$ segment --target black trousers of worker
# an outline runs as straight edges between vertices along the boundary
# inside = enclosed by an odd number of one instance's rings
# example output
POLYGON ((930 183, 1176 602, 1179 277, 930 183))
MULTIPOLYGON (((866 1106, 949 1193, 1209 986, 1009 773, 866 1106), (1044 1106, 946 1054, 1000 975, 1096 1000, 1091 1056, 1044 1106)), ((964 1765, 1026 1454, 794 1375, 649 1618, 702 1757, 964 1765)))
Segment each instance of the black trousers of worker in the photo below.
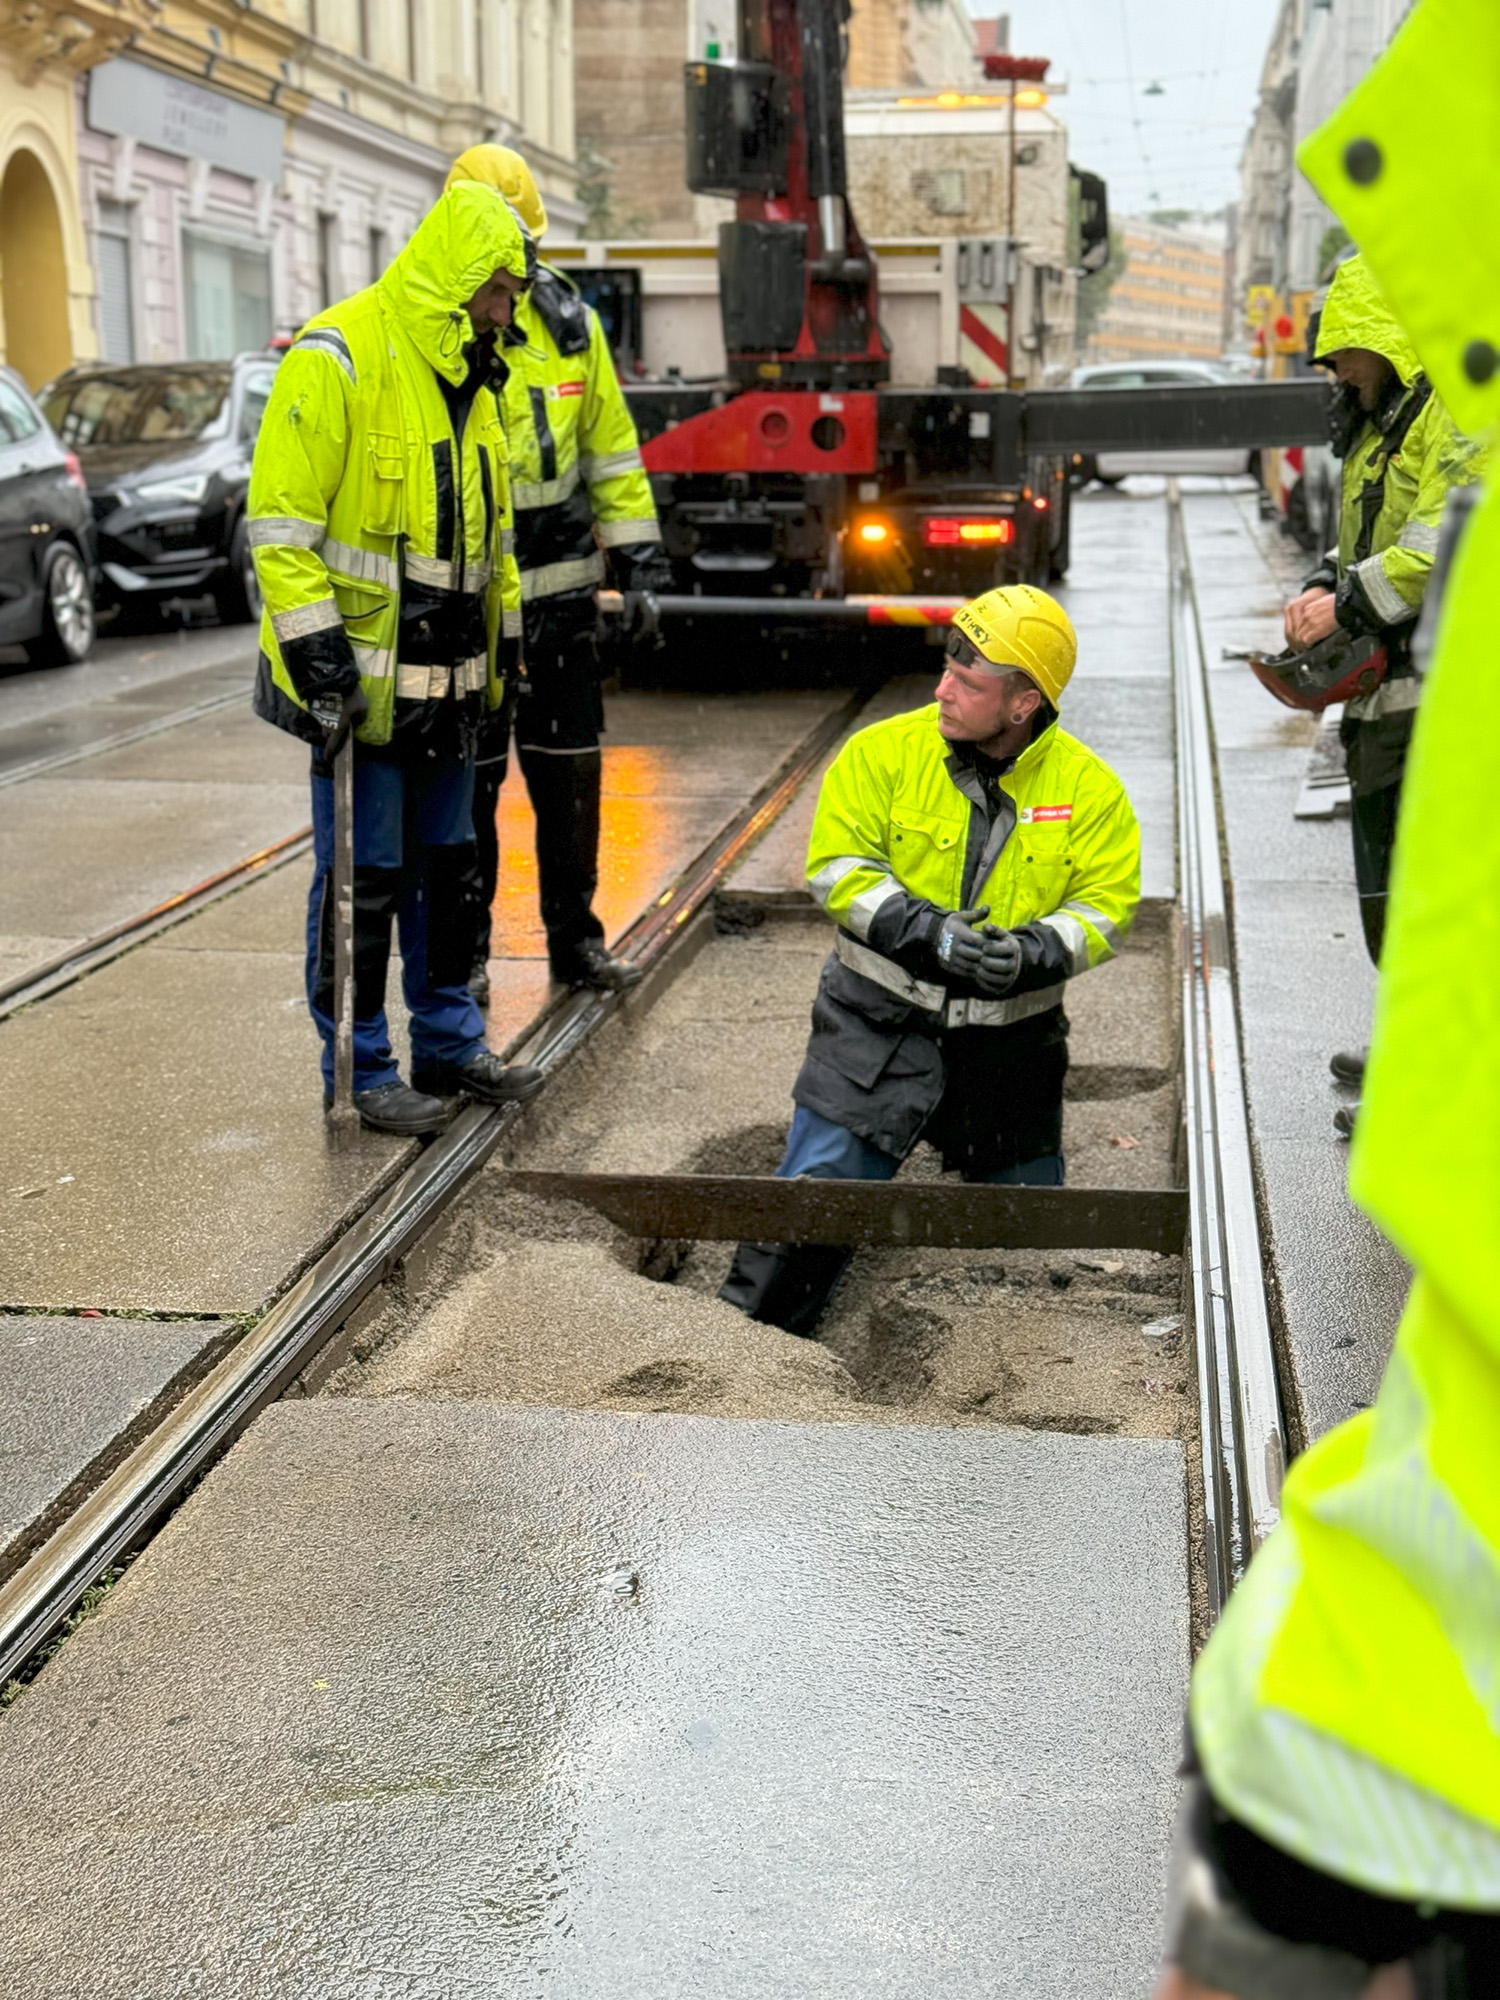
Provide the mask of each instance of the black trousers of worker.
POLYGON ((579 946, 605 936, 591 905, 597 888, 601 809, 603 707, 591 598, 585 611, 527 610, 524 678, 513 686, 504 708, 486 723, 476 778, 474 822, 484 896, 473 962, 487 961, 491 946, 491 912, 499 870, 497 815, 499 793, 507 774, 512 733, 535 816, 540 908, 553 977, 566 981, 577 975, 579 946))
POLYGON ((1351 826, 1356 883, 1363 931, 1370 957, 1378 966, 1382 947, 1402 784, 1415 716, 1410 710, 1368 721, 1346 717, 1340 730, 1351 784, 1351 826))
MULTIPOLYGON (((958 1171, 968 1183, 1063 1185, 1063 1090, 1069 1064, 1067 1016, 1060 1007, 1007 1028, 962 1028, 938 1036, 944 1067, 943 1092, 920 1134, 940 1153, 945 1171, 958 1171)), ((719 1297, 756 1320, 810 1338, 853 1253, 841 1246, 740 1243, 719 1297)), ((818 1133, 807 1130, 808 1109, 800 1105, 786 1154, 777 1172, 780 1177, 891 1179, 902 1161, 850 1133, 848 1146, 830 1147, 839 1127, 821 1113, 812 1114, 818 1133)))

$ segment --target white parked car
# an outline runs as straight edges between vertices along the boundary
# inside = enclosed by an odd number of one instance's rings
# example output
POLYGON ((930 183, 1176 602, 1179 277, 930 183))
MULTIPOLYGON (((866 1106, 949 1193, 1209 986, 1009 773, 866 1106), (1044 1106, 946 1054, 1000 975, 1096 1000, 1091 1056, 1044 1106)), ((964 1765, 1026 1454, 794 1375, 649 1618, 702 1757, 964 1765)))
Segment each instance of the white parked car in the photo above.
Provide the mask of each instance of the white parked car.
MULTIPOLYGON (((1168 449, 1117 451, 1082 456, 1074 471, 1080 486, 1094 477, 1111 486, 1132 473, 1237 475, 1254 470, 1251 453, 1243 449, 1168 449)), ((1070 380, 1074 389, 1137 389, 1161 387, 1243 384, 1246 378, 1240 370, 1222 362, 1182 359, 1092 364, 1075 369, 1070 380)))

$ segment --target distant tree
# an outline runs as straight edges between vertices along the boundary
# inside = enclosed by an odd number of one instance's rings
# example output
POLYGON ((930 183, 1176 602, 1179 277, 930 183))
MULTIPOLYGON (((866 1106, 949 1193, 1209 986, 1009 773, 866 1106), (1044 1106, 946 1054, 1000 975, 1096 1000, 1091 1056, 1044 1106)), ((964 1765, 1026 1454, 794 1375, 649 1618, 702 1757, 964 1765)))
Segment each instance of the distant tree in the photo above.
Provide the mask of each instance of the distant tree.
POLYGON ((1196 212, 1183 208, 1168 208, 1149 211, 1149 221, 1164 227, 1181 227, 1193 220, 1196 212))
POLYGON ((1325 282, 1331 277, 1334 264, 1340 253, 1351 245, 1352 240, 1344 229, 1338 224, 1333 224, 1326 229, 1320 241, 1317 257, 1317 269, 1320 282, 1325 282))
POLYGON ((1111 226, 1109 255, 1105 264, 1099 271, 1079 280, 1076 289, 1076 345, 1081 356, 1105 309, 1111 291, 1125 269, 1127 258, 1123 234, 1111 226))
POLYGON ((583 232, 585 238, 595 240, 609 236, 626 237, 645 234, 649 226, 649 218, 634 210, 619 212, 614 207, 612 187, 617 164, 601 152, 591 138, 580 135, 577 144, 579 175, 574 191, 585 209, 583 232))

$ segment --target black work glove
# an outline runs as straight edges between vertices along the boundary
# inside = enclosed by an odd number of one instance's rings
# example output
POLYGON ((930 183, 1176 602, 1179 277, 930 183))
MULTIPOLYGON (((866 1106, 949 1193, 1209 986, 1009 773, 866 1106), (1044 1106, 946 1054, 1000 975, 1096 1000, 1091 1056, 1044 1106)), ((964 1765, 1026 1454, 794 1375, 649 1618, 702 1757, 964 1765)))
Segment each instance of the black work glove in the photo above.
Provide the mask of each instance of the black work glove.
POLYGON ((933 947, 939 968, 945 978, 975 980, 984 956, 987 939, 977 927, 989 915, 989 906, 980 906, 973 909, 949 913, 940 925, 933 947))
POLYGON ((665 643, 660 633, 660 609, 654 592, 630 590, 623 593, 619 635, 626 642, 637 647, 660 650, 665 643))
POLYGON ((330 765, 350 733, 367 716, 369 703, 362 686, 357 681, 353 686, 342 691, 329 690, 314 697, 309 704, 309 711, 325 734, 321 755, 330 765))
POLYGON ((991 997, 999 997, 1011 992, 1019 975, 1023 956, 1021 943, 1012 932, 987 924, 983 931, 983 949, 978 968, 970 975, 983 993, 991 997))

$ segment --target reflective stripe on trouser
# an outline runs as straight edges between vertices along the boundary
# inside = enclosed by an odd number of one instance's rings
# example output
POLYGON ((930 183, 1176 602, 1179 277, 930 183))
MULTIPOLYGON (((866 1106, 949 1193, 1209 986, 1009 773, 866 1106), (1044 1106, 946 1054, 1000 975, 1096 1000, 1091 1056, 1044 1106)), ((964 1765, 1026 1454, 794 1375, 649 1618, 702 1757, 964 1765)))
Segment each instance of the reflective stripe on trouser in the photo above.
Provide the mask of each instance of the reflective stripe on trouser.
POLYGON ((606 574, 606 563, 602 551, 596 549, 591 555, 530 569, 520 569, 521 596, 524 603, 552 595, 583 590, 603 582, 606 574))
MULTIPOLYGON (((805 1337, 811 1336, 853 1252, 834 1246, 743 1243, 739 1246, 719 1297, 759 1321, 805 1337)), ((782 1162, 775 1171, 778 1178, 821 1178, 891 1181, 903 1161, 805 1106, 797 1105, 782 1162)), ((1050 1156, 982 1175, 987 1183, 1057 1185, 1063 1180, 1061 1156, 1050 1156)))
MULTIPOLYGON (((468 1061, 484 1047, 484 1024, 466 984, 474 924, 475 868, 472 832, 473 765, 417 754, 407 763, 398 756, 370 757, 355 743, 355 1090, 364 1091, 399 1079, 383 1007, 393 917, 398 927, 414 1064, 468 1061)), ((324 1091, 332 1089, 332 910, 333 797, 331 779, 312 776, 315 867, 308 905, 306 987, 310 1010, 322 1038, 324 1091)))

